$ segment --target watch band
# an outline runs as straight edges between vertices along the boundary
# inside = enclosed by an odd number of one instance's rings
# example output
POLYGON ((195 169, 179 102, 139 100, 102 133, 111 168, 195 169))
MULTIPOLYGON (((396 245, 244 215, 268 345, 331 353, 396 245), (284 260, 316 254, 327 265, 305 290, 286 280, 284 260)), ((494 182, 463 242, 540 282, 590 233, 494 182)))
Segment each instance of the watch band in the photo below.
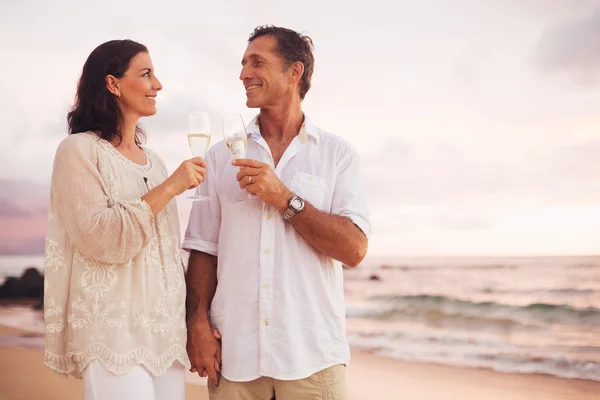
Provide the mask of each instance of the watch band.
POLYGON ((288 206, 287 210, 284 212, 283 216, 284 220, 288 220, 292 218, 292 217, 296 215, 296 212, 293 210, 288 206))
POLYGON ((288 202, 288 207, 286 211, 284 212, 283 216, 284 220, 288 220, 304 209, 304 200, 300 197, 296 195, 294 195, 288 202), (299 208, 297 208, 292 204, 295 202, 299 202, 299 208))

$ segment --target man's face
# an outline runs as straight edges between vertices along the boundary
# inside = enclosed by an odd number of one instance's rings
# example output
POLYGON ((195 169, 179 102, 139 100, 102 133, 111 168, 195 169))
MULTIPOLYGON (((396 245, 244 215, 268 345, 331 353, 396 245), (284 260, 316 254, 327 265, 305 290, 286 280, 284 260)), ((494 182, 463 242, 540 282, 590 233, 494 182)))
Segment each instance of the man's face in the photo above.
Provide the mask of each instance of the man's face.
POLYGON ((266 35, 257 38, 250 42, 243 56, 242 63, 242 68, 240 76, 246 90, 247 101, 246 104, 249 108, 267 108, 286 103, 288 98, 294 94, 294 83, 290 76, 288 67, 284 69, 284 64, 282 58, 275 53, 275 47, 277 43, 276 38, 272 36, 266 35))

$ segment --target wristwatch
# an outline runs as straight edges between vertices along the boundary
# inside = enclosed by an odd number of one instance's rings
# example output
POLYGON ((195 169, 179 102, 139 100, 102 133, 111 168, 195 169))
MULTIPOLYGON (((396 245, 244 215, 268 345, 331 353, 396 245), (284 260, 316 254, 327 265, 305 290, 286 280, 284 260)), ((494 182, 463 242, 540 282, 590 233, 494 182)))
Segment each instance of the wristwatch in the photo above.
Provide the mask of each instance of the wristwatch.
POLYGON ((291 218, 303 210, 305 204, 304 200, 300 197, 296 195, 294 195, 288 202, 288 207, 282 217, 286 220, 292 219, 291 218))

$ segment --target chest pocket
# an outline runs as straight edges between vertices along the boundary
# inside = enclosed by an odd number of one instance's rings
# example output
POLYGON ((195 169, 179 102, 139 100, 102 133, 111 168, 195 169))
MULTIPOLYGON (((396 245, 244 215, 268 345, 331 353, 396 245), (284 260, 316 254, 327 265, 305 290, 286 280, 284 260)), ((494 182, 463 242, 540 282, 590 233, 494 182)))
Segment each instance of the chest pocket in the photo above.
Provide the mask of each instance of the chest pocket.
POLYGON ((301 172, 294 172, 290 186, 290 190, 310 203, 319 210, 323 211, 323 206, 325 198, 326 186, 326 180, 320 177, 301 172))

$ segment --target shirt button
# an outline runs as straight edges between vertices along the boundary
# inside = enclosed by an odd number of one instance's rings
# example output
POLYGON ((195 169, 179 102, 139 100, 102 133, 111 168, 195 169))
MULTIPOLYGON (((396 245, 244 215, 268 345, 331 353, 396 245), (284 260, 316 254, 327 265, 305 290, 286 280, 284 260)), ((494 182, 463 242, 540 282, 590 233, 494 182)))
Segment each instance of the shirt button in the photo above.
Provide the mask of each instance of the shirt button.
POLYGON ((265 319, 264 321, 264 325, 267 326, 269 325, 269 323, 268 319, 265 319))
POLYGON ((271 160, 272 158, 270 154, 267 154, 266 157, 267 159, 271 160))
POLYGON ((270 249, 267 249, 263 252, 266 254, 270 254, 270 249))
POLYGON ((269 220, 273 219, 272 218, 272 213, 270 212, 268 213, 267 214, 266 219, 269 220))
POLYGON ((312 181, 313 178, 312 177, 308 177, 308 180, 311 181, 312 181))
POLYGON ((267 289, 271 286, 267 283, 263 285, 264 290, 265 289, 267 289))

